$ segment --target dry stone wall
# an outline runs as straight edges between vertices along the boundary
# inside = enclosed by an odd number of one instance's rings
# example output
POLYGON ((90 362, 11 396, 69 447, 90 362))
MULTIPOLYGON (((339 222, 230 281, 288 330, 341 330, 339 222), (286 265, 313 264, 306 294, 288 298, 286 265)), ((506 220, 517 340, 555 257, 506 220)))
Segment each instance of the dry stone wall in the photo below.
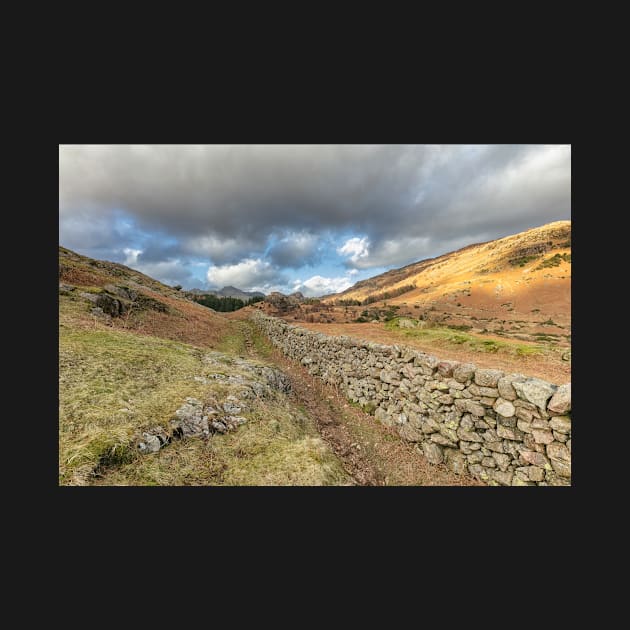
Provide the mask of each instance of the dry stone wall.
POLYGON ((288 324, 282 320, 256 312, 251 316, 256 324, 285 355, 300 362, 312 374, 341 389, 351 401, 359 404, 383 424, 395 428, 403 439, 416 443, 430 463, 444 463, 456 473, 468 474, 489 484, 515 486, 544 485, 571 486, 571 383, 559 386, 539 379, 492 369, 478 368, 473 364, 442 360, 412 348, 357 341, 344 336, 333 337, 288 324))

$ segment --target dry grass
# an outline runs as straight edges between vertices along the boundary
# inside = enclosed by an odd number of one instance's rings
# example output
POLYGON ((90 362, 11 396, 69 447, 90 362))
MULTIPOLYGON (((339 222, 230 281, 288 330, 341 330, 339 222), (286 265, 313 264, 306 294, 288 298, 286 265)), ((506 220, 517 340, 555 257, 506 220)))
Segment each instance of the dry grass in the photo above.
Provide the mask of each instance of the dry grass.
POLYGON ((500 369, 508 373, 514 372, 543 379, 553 383, 561 384, 571 380, 571 362, 561 360, 566 348, 553 348, 550 344, 528 344, 508 339, 503 340, 493 336, 459 332, 446 329, 414 329, 387 328, 385 324, 324 324, 286 321, 290 323, 327 335, 346 335, 358 340, 366 340, 391 345, 406 345, 437 356, 441 359, 475 363, 479 367, 500 369), (473 344, 466 343, 471 338, 475 339, 473 344), (426 330, 428 334, 421 334, 426 330))
POLYGON ((548 350, 547 346, 540 344, 530 344, 509 340, 502 340, 492 337, 461 331, 457 331, 451 328, 433 325, 411 328, 404 328, 399 325, 400 318, 395 318, 385 324, 386 329, 400 334, 407 339, 418 339, 439 347, 463 346, 472 351, 482 353, 498 353, 518 356, 543 355, 548 350))
POLYGON ((141 428, 159 424, 165 425, 186 396, 200 396, 203 392, 203 386, 192 378, 203 373, 202 353, 199 349, 167 340, 137 335, 125 331, 77 329, 62 325, 60 332, 59 363, 60 367, 59 452, 60 483, 71 482, 76 470, 94 469, 100 465, 124 462, 135 457, 132 444, 134 434, 141 428))
MULTIPOLYGON (((417 299, 421 299, 423 291, 439 294, 450 292, 466 281, 472 281, 473 285, 482 279, 495 275, 498 281, 505 275, 510 276, 515 272, 509 261, 522 251, 526 251, 533 246, 554 242, 553 249, 565 249, 566 239, 570 239, 571 221, 558 221, 486 243, 470 245, 459 250, 445 254, 436 258, 418 262, 401 269, 389 271, 359 283, 342 293, 324 300, 330 302, 339 299, 354 299, 363 300, 371 295, 385 291, 393 292, 408 284, 416 285, 416 290, 387 301, 391 303, 399 303, 403 301, 413 302, 417 299)), ((537 270, 528 268, 517 273, 533 273, 537 270)))
POLYGON ((149 290, 145 290, 141 292, 162 302, 170 308, 168 314, 152 310, 135 311, 127 321, 121 318, 112 322, 115 327, 123 327, 136 332, 165 338, 201 346, 216 348, 230 329, 230 322, 207 307, 185 300, 170 298, 149 290))
MULTIPOLYGON (((410 443, 402 439, 395 430, 382 425, 371 415, 351 404, 339 389, 325 384, 297 363, 288 359, 277 349, 272 347, 266 342, 271 360, 291 378, 295 398, 302 404, 310 416, 317 418, 320 431, 332 448, 345 461, 345 466, 361 484, 370 485, 405 486, 480 486, 485 485, 467 475, 456 475, 444 465, 433 465, 410 443)), ((254 331, 255 336, 263 336, 254 331)))
POLYGON ((100 288, 96 285, 78 287, 77 291, 67 295, 59 295, 60 323, 76 328, 110 330, 128 330, 139 334, 159 337, 188 343, 193 345, 216 348, 231 328, 232 323, 208 308, 183 299, 174 299, 148 289, 143 289, 139 292, 168 306, 169 310, 166 314, 155 310, 133 308, 130 312, 107 323, 90 314, 90 308, 95 305, 78 296, 78 292, 99 292, 100 288))
POLYGON ((216 372, 253 377, 233 362, 232 355, 246 353, 241 323, 229 320, 207 308, 179 297, 175 290, 121 265, 93 261, 60 247, 60 281, 76 285, 78 290, 59 298, 60 335, 59 483, 74 485, 315 485, 346 484, 351 482, 340 463, 318 434, 315 423, 279 393, 270 399, 257 399, 248 414, 248 423, 228 435, 216 435, 207 441, 196 439, 174 442, 153 455, 139 455, 134 444, 141 430, 161 424, 164 428, 187 396, 222 399, 235 391, 226 382, 199 383, 193 378, 216 372), (168 312, 136 308, 124 316, 107 321, 90 314, 93 304, 77 294, 83 292, 97 293, 106 284, 132 284, 143 294, 167 305, 168 312), (208 349, 219 347, 227 353, 208 362, 208 349))
MULTIPOLYGON (((317 434, 315 425, 281 394, 270 400, 257 400, 248 415, 249 422, 233 433, 215 436, 206 442, 196 439, 173 443, 155 455, 141 456, 135 450, 135 438, 142 429, 157 425, 165 426, 187 395, 202 399, 212 396, 222 399, 234 391, 224 383, 205 385, 194 380, 193 376, 207 376, 218 371, 226 374, 252 376, 233 364, 230 356, 219 357, 214 364, 203 359, 208 351, 202 348, 132 330, 114 329, 85 313, 85 305, 80 301, 61 296, 60 337, 59 484, 140 485, 322 485, 347 483, 348 479, 337 459, 317 434)), ((210 333, 191 329, 188 337, 217 340, 215 329, 210 333)), ((164 321, 164 334, 175 335, 174 316, 168 316, 164 321)))
POLYGON ((383 485, 450 486, 485 485, 467 475, 457 475, 444 466, 430 464, 414 445, 402 439, 396 431, 377 422, 374 417, 349 402, 339 389, 325 384, 318 378, 312 376, 297 362, 289 359, 269 343, 268 339, 249 321, 240 321, 239 333, 248 339, 248 351, 276 365, 289 377, 292 385, 292 398, 306 416, 314 419, 323 438, 341 460, 346 470, 359 485, 383 485))
POLYGON ((110 281, 108 277, 90 270, 77 266, 73 266, 64 270, 60 277, 60 281, 71 284, 81 286, 93 286, 102 287, 110 281))
POLYGON ((170 485, 281 486, 292 485, 307 486, 348 484, 350 480, 337 459, 318 435, 313 422, 285 399, 281 397, 272 401, 257 400, 256 409, 249 415, 249 422, 233 433, 213 436, 208 440, 194 439, 173 443, 156 454, 140 458, 135 462, 118 467, 97 480, 96 485, 170 485))

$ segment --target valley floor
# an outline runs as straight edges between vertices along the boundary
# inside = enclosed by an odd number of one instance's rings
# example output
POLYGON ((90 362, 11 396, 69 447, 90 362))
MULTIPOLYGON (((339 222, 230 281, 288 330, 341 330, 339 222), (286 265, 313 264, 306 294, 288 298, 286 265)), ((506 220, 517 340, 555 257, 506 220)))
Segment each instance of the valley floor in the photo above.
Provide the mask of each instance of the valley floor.
POLYGON ((348 402, 341 392, 309 374, 306 369, 285 357, 260 334, 249 320, 236 320, 238 310, 231 317, 238 332, 233 339, 242 346, 234 349, 251 357, 263 358, 282 370, 290 379, 292 391, 289 398, 315 422, 319 433, 340 460, 344 469, 351 477, 353 485, 378 485, 463 486, 484 484, 468 476, 456 475, 443 465, 433 465, 410 443, 403 441, 396 431, 375 421, 374 417, 348 402))
POLYGON ((64 316, 60 332, 60 485, 370 485, 484 485, 472 478, 456 475, 442 465, 431 465, 412 444, 402 441, 395 431, 375 422, 374 418, 349 403, 341 393, 309 375, 302 367, 286 359, 259 333, 250 321, 232 318, 213 350, 103 326, 91 329, 69 326, 64 316), (249 375, 250 365, 278 367, 289 378, 292 392, 252 401, 247 423, 232 433, 211 435, 208 439, 175 440, 152 455, 137 454, 132 436, 150 424, 165 426, 186 396, 218 398, 233 393, 225 383, 206 385, 202 378, 222 370, 227 375, 249 375))
POLYGON ((65 486, 108 485, 142 486, 387 485, 483 485, 469 477, 458 476, 442 465, 432 466, 412 444, 402 440, 397 433, 350 403, 339 391, 310 376, 301 366, 284 358, 248 319, 252 306, 224 315, 188 300, 178 291, 119 264, 93 260, 60 247, 59 286, 59 484, 65 486))

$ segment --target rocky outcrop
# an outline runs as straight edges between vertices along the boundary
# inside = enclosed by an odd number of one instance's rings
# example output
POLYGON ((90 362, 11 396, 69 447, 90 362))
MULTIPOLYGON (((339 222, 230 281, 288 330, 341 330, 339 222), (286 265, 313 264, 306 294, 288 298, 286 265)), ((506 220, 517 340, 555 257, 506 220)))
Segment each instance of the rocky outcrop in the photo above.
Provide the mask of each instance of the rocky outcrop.
POLYGON ((298 291, 287 296, 279 292, 273 292, 265 297, 264 302, 270 305, 280 313, 284 313, 294 309, 306 300, 305 299, 304 295, 298 291))
POLYGON ((239 357, 233 357, 217 352, 209 352, 202 357, 208 368, 207 376, 192 376, 193 380, 204 385, 221 383, 221 389, 233 392, 225 397, 217 398, 214 388, 210 387, 203 401, 193 397, 187 397, 184 402, 175 412, 167 428, 157 426, 146 429, 136 436, 136 445, 139 452, 146 455, 155 453, 175 439, 201 438, 206 439, 215 434, 224 434, 234 431, 240 426, 249 422, 242 414, 250 412, 253 406, 252 400, 258 398, 269 398, 279 394, 287 394, 290 390, 290 383, 288 377, 278 369, 270 366, 257 364, 239 357), (224 370, 226 363, 235 368, 234 373, 227 373, 212 370, 224 370))
POLYGON ((74 294, 92 303, 94 306, 90 308, 92 315, 111 318, 120 317, 133 310, 152 310, 165 313, 169 311, 169 307, 163 302, 150 296, 140 292, 128 286, 108 284, 97 292, 77 291, 75 286, 64 283, 59 283, 59 292, 64 295, 74 294))
POLYGON ((571 383, 559 386, 537 379, 450 361, 445 361, 411 348, 355 341, 347 337, 332 337, 288 324, 282 320, 255 311, 251 317, 269 339, 289 357, 299 361, 312 374, 341 389, 352 402, 373 410, 375 420, 396 429, 402 438, 414 443, 431 463, 443 463, 457 473, 467 473, 491 485, 571 485, 571 383))

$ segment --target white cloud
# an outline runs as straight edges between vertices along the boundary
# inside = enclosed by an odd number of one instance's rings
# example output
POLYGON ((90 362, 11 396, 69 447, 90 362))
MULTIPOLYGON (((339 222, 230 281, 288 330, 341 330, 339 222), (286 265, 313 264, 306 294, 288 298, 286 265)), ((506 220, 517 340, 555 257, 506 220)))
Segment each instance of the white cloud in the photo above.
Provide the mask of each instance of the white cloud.
POLYGON ((337 253, 340 255, 347 256, 351 262, 356 264, 359 260, 368 256, 369 252, 369 241, 367 237, 358 238, 357 236, 346 241, 343 246, 337 249, 337 253))
POLYGON ((353 282, 348 276, 340 277, 325 277, 316 275, 302 282, 298 280, 294 282, 293 291, 301 291, 305 296, 310 297, 320 296, 331 293, 336 293, 344 290, 352 286, 353 282))
POLYGON ((142 250, 135 249, 129 248, 124 248, 123 251, 126 257, 123 264, 127 266, 132 266, 137 264, 138 257, 142 252, 142 250))
POLYGON ((218 266, 214 265, 209 267, 207 273, 207 278, 210 285, 219 288, 226 286, 234 286, 243 290, 259 290, 265 292, 265 288, 268 288, 272 282, 280 280, 278 270, 269 263, 260 259, 249 259, 242 260, 238 263, 218 266))
POLYGON ((348 271, 348 275, 351 276, 353 276, 359 273, 357 269, 351 269, 348 271))

